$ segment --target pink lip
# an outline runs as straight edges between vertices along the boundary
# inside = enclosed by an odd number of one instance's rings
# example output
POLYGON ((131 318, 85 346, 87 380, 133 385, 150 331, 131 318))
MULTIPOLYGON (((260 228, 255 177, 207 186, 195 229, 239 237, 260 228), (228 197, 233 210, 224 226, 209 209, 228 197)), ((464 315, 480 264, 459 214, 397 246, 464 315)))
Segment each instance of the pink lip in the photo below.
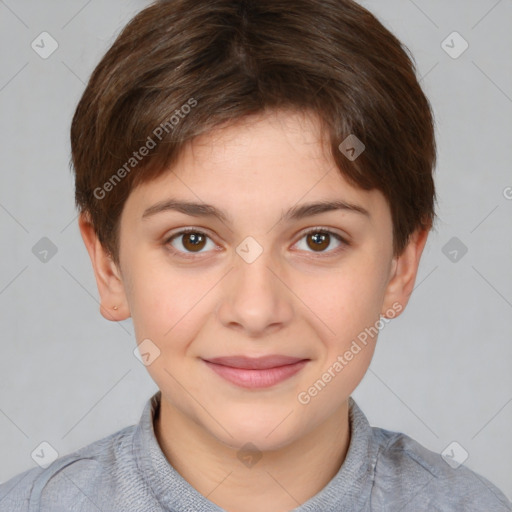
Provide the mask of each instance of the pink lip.
POLYGON ((278 355, 271 355, 255 358, 250 358, 243 356, 237 356, 213 358, 207 360, 203 360, 208 366, 220 376, 234 384, 246 388, 263 388, 272 386, 291 377, 300 371, 309 360, 305 359, 278 355))

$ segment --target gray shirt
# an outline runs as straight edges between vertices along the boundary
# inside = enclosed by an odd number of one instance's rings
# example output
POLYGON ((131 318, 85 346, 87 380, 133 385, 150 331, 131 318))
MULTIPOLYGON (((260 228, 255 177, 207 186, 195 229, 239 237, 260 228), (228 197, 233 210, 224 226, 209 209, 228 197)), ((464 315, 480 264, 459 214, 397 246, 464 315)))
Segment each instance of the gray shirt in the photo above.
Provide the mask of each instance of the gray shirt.
MULTIPOLYGON (((0 486, 0 512, 159 512, 163 511, 184 512, 219 512, 223 510, 201 494, 179 475, 166 459, 155 436, 153 422, 159 409, 161 395, 158 391, 147 402, 139 424, 126 428, 56 460, 46 469, 36 467, 14 477, 0 486)), ((512 512, 512 503, 490 482, 462 465, 454 469, 438 454, 428 450, 406 435, 370 426, 365 416, 354 401, 350 398, 350 415, 351 437, 346 459, 333 479, 317 494, 296 508, 294 512, 360 512, 378 511, 401 512, 447 512, 459 511, 512 512)))

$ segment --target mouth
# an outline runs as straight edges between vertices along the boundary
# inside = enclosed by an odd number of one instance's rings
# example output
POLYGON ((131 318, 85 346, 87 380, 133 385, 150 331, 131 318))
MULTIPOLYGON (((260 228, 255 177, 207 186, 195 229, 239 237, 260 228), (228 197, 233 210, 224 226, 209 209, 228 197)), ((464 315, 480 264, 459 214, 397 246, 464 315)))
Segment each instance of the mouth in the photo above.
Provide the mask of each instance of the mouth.
POLYGON ((278 355, 270 355, 261 357, 253 358, 242 356, 219 357, 217 358, 203 359, 204 363, 218 375, 224 379, 240 387, 252 389, 261 388, 268 388, 290 378, 299 372, 305 366, 309 359, 300 358, 278 355))

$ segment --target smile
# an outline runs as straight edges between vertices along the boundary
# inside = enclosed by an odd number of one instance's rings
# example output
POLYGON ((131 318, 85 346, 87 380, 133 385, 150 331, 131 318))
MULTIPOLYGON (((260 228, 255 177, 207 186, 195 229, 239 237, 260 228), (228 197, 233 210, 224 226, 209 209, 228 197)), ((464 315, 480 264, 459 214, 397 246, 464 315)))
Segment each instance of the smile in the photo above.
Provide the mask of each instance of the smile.
POLYGON ((236 356, 215 358, 207 360, 203 359, 204 363, 222 378, 240 387, 252 389, 271 387, 291 377, 296 374, 305 366, 309 359, 304 359, 285 356, 273 355, 256 358, 248 358, 244 356, 236 356))

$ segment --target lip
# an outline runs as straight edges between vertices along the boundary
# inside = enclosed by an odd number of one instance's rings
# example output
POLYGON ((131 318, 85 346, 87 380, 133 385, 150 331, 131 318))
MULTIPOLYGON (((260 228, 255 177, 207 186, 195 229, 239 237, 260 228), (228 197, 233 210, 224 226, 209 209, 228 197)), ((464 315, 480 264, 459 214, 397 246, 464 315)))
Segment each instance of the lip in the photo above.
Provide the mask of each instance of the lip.
POLYGON ((243 356, 234 356, 203 359, 204 363, 222 378, 238 386, 251 389, 258 388, 265 388, 273 386, 291 377, 300 371, 310 359, 308 359, 279 355, 271 355, 254 358, 243 356))

